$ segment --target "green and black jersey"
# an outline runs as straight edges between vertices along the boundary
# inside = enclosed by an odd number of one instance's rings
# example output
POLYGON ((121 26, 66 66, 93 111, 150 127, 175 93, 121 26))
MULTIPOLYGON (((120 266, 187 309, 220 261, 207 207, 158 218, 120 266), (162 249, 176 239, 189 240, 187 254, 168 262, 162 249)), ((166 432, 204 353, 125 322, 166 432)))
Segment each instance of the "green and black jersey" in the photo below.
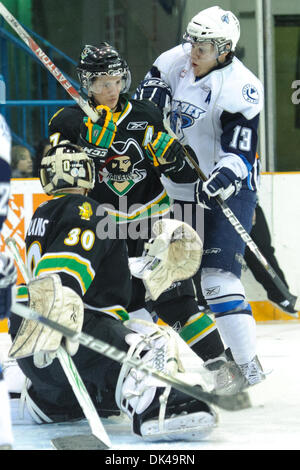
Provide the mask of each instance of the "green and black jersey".
POLYGON ((113 114, 114 120, 117 125, 117 132, 112 146, 107 150, 92 146, 80 138, 80 131, 85 113, 77 106, 65 107, 57 112, 49 122, 49 133, 51 144, 56 145, 62 140, 69 140, 84 147, 86 152, 94 159, 96 170, 96 181, 94 190, 90 192, 89 196, 105 207, 109 214, 113 216, 118 223, 126 223, 152 217, 160 216, 168 213, 170 208, 170 200, 159 178, 151 166, 146 155, 144 146, 151 141, 153 134, 160 131, 165 131, 161 111, 149 101, 126 100, 123 96, 119 99, 122 110, 113 114))
POLYGON ((128 263, 128 258, 126 242, 118 237, 117 231, 105 239, 101 226, 106 217, 111 217, 106 214, 98 215, 97 211, 98 205, 95 201, 82 195, 68 194, 57 196, 38 207, 33 216, 27 231, 26 238, 27 261, 33 277, 56 272, 60 277, 63 285, 71 288, 82 297, 85 309, 95 312, 102 312, 120 320, 128 319, 126 309, 130 301, 131 289, 131 278, 128 263))

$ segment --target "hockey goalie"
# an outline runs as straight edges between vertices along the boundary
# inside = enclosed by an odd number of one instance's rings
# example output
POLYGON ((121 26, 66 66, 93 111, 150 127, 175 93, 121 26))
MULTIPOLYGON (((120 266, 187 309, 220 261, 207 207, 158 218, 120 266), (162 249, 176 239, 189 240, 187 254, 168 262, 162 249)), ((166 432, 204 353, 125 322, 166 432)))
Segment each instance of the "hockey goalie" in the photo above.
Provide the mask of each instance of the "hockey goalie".
MULTIPOLYGON (((26 286, 19 287, 19 300, 26 300, 30 307, 48 318, 74 329, 87 333, 126 352, 128 357, 140 357, 148 365, 170 375, 188 379, 191 384, 187 357, 191 350, 171 327, 129 318, 126 308, 130 300, 131 276, 125 239, 101 239, 95 234, 99 218, 96 214, 98 204, 87 196, 94 183, 94 163, 81 148, 66 141, 49 150, 41 163, 40 179, 45 192, 54 198, 39 206, 34 214, 26 235, 27 260, 33 280, 26 286)), ((217 424, 217 415, 214 409, 206 403, 191 398, 127 364, 123 365, 82 346, 71 344, 58 333, 26 320, 21 323, 18 315, 12 315, 10 333, 14 339, 9 355, 16 359, 27 380, 20 400, 24 408, 34 421, 39 424, 80 419, 84 416, 55 353, 59 347, 65 348, 72 358, 100 416, 105 417, 125 412, 131 420, 133 434, 148 440, 203 440, 217 424)), ((154 229, 155 237, 146 244, 144 257, 130 262, 132 270, 142 278, 150 298, 154 299, 174 281, 191 276, 199 268, 202 252, 202 244, 195 232, 183 223, 165 220, 158 222, 154 229)), ((207 387, 199 373, 194 382, 195 387, 207 387)), ((196 356, 200 370, 203 362, 196 356)))

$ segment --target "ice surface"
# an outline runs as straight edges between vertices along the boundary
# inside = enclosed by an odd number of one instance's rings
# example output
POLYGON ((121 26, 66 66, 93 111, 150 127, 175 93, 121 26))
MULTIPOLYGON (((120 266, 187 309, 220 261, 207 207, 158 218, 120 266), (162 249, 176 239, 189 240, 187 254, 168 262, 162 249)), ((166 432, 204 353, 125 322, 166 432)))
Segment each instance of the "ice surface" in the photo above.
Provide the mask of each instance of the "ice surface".
MULTIPOLYGON (((219 422, 214 432, 204 442, 190 442, 148 443, 131 434, 129 421, 116 419, 102 420, 112 443, 112 450, 161 450, 165 451, 174 450, 190 451, 209 450, 300 450, 300 320, 292 320, 287 322, 279 322, 257 323, 257 352, 264 369, 272 371, 265 381, 251 389, 250 394, 252 407, 246 410, 230 412, 219 409, 219 422)), ((59 424, 34 425, 14 424, 14 450, 52 450, 51 439, 65 435, 89 433, 90 429, 85 420, 79 422, 59 424)))

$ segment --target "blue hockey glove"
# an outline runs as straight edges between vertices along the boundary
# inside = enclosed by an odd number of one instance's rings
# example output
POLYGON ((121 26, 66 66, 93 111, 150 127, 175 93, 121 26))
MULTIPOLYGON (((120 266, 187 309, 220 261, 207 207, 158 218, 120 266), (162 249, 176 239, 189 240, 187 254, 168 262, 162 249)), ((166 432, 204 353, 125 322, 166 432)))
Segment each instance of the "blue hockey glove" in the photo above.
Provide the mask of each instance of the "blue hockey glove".
POLYGON ((183 168, 185 163, 184 156, 184 150, 182 145, 175 139, 171 137, 167 133, 163 132, 159 132, 153 135, 152 142, 146 146, 146 151, 149 158, 154 167, 160 175, 165 174, 166 175, 179 172, 183 168))
POLYGON ((10 313, 10 309, 12 300, 12 288, 15 284, 17 279, 17 271, 13 259, 4 254, 5 253, 0 253, 0 319, 8 317, 10 313))
POLYGON ((213 172, 206 182, 199 180, 195 188, 195 200, 198 204, 210 209, 216 206, 218 202, 214 199, 217 195, 224 201, 235 195, 240 191, 242 184, 241 179, 230 169, 225 167, 221 167, 213 172))
POLYGON ((159 78, 153 78, 149 78, 141 82, 136 91, 133 98, 139 100, 146 99, 151 101, 159 107, 163 111, 170 108, 170 106, 172 99, 172 91, 170 87, 164 81, 159 78))

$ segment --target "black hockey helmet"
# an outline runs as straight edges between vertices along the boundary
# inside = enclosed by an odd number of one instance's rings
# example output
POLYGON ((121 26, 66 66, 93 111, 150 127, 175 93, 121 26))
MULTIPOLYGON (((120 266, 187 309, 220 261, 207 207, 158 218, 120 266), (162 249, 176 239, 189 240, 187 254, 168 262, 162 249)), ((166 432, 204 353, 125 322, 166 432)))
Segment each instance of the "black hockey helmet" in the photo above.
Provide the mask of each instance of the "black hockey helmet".
POLYGON ((93 160, 86 154, 82 148, 67 141, 61 141, 60 144, 50 148, 42 159, 39 174, 42 186, 46 194, 51 195, 68 188, 78 188, 93 189, 95 181, 95 168, 93 160))
POLYGON ((106 42, 101 42, 99 46, 85 45, 82 50, 76 70, 80 81, 81 87, 86 90, 89 95, 91 95, 90 88, 93 81, 96 77, 103 76, 121 76, 123 81, 121 93, 125 93, 129 90, 131 82, 131 76, 129 68, 126 62, 112 46, 106 42))

